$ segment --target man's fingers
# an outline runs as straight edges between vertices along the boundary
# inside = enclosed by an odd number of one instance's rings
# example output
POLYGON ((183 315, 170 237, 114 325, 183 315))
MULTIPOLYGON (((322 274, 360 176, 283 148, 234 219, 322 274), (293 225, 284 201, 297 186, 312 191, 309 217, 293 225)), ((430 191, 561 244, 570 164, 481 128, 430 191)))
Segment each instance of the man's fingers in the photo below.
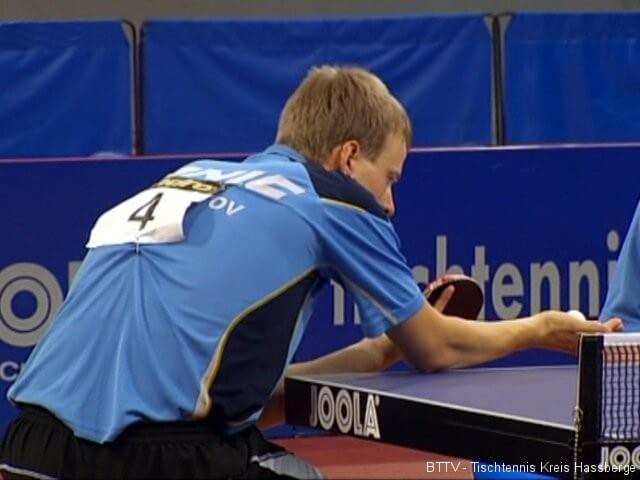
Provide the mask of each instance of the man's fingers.
POLYGON ((424 291, 425 299, 436 309, 445 315, 449 315, 471 320, 476 319, 482 309, 484 301, 484 295, 481 287, 473 278, 460 274, 445 274, 428 284, 424 291))
POLYGON ((607 333, 621 331, 623 330, 623 325, 622 321, 618 318, 614 318, 609 320, 605 322, 600 322, 596 320, 582 321, 578 326, 578 331, 582 332, 591 333, 607 333))
POLYGON ((612 331, 609 326, 596 320, 590 320, 586 321, 582 321, 579 325, 578 328, 580 332, 593 333, 606 333, 612 331))
POLYGON ((448 285, 444 290, 434 304, 434 308, 441 312, 442 312, 449 302, 453 296, 455 292, 455 285, 448 285))
POLYGON ((621 319, 619 318, 612 318, 605 322, 603 322, 603 325, 607 326, 610 330, 612 332, 619 332, 624 330, 624 325, 621 319))

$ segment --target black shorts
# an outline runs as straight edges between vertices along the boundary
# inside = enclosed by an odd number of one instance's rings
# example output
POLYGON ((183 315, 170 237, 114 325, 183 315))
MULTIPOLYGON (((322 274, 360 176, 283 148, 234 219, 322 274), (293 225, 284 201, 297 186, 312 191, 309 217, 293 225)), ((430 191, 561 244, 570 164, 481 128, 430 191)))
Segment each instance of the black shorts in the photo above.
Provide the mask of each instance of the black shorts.
POLYGON ((205 422, 183 422, 136 424, 128 428, 113 442, 98 444, 76 437, 70 429, 48 412, 39 408, 26 407, 10 425, 5 435, 0 452, 0 478, 84 478, 88 479, 113 478, 195 479, 226 478, 322 478, 319 471, 276 444, 267 441, 257 427, 251 427, 231 436, 223 436, 205 422))

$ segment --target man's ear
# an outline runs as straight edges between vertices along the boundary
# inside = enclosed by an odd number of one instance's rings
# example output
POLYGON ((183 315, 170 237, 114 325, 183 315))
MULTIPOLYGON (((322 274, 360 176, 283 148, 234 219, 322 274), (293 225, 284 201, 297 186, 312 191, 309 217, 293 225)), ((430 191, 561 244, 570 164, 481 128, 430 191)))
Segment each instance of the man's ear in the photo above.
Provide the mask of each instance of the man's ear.
POLYGON ((351 173, 354 167, 354 162, 357 161, 360 155, 361 149, 359 142, 355 140, 349 140, 336 147, 338 150, 337 154, 338 170, 347 176, 351 176, 351 173))
POLYGON ((335 146, 331 151, 327 160, 324 164, 327 169, 334 171, 338 171, 350 177, 353 167, 353 162, 357 160, 361 153, 361 148, 359 142, 355 140, 350 140, 335 146))

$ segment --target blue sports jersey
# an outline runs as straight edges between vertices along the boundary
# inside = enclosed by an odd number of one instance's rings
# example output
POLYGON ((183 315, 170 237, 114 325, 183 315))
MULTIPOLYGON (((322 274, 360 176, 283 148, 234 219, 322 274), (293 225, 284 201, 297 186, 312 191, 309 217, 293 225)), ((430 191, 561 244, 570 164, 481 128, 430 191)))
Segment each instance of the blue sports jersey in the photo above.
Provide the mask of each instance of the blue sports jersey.
POLYGON ((637 207, 619 256, 614 276, 609 287, 601 315, 601 319, 606 320, 613 317, 619 317, 624 321, 625 331, 640 331, 640 202, 637 207))
POLYGON ((95 224, 88 243, 89 251, 50 330, 38 344, 9 393, 9 400, 42 406, 64 421, 78 436, 97 442, 113 441, 124 428, 137 421, 169 421, 210 417, 230 431, 255 421, 291 359, 303 333, 318 291, 333 278, 351 291, 361 312, 363 332, 374 337, 416 314, 425 301, 399 249, 397 234, 372 195, 349 177, 308 164, 296 151, 278 144, 240 163, 200 160, 187 165, 103 214, 95 224))

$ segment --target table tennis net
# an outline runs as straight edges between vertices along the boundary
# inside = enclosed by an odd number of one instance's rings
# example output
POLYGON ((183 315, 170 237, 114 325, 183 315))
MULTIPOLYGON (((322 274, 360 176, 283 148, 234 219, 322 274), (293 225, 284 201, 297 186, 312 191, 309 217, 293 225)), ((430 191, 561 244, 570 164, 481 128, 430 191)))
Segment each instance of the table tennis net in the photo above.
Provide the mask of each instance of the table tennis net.
POLYGON ((599 433, 601 438, 605 440, 627 440, 640 439, 640 334, 608 334, 602 336, 598 346, 599 354, 597 361, 600 367, 599 392, 599 399, 593 399, 599 403, 600 418, 599 433))

